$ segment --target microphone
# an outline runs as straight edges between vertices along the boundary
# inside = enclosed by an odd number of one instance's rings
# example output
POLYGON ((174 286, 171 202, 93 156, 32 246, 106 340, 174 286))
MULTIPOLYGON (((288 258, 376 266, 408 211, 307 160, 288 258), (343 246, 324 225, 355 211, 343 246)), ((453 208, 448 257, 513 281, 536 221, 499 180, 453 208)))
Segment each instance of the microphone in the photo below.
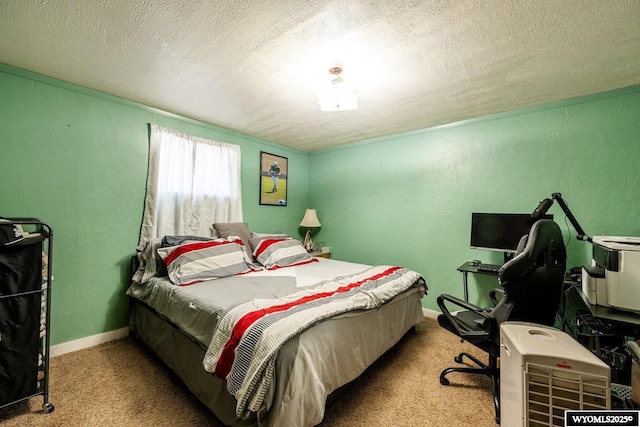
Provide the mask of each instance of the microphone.
POLYGON ((544 198, 546 199, 542 200, 532 213, 531 216, 530 223, 534 222, 546 214, 549 209, 552 205, 554 201, 548 198, 544 198))

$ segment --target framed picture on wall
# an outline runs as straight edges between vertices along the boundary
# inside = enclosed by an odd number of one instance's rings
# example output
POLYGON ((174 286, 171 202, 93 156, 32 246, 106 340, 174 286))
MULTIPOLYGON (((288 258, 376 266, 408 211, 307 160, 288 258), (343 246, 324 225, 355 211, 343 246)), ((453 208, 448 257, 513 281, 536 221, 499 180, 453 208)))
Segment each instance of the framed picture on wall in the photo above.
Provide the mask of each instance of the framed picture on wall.
POLYGON ((260 152, 260 194, 259 205, 287 206, 288 168, 288 158, 264 152, 260 152))

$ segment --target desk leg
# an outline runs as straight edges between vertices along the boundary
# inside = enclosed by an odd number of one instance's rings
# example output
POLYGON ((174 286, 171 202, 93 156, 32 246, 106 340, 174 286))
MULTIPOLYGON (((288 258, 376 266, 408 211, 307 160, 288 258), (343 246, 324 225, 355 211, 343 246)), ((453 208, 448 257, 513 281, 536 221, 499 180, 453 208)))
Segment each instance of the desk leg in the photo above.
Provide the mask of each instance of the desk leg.
POLYGON ((467 303, 468 301, 468 287, 467 274, 469 274, 465 271, 463 271, 463 279, 464 295, 464 299, 467 303))

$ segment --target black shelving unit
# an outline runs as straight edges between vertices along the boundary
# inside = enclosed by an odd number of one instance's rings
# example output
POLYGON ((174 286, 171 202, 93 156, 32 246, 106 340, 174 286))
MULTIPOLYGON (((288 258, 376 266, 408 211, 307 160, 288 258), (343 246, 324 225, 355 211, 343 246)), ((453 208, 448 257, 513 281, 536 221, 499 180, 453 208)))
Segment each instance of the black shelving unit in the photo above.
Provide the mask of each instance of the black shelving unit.
POLYGON ((48 413, 54 410, 54 405, 49 402, 49 361, 52 267, 53 241, 53 232, 50 226, 35 218, 5 218, 15 225, 20 224, 25 230, 25 238, 9 245, 0 245, 0 409, 36 396, 43 396, 43 412, 48 413))

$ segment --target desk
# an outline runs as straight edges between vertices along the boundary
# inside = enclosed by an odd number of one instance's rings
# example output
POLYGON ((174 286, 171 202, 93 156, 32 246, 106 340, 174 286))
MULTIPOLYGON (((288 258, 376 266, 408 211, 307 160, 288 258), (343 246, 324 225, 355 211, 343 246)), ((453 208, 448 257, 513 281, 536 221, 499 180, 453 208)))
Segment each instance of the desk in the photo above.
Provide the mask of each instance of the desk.
POLYGON ((629 386, 631 382, 631 359, 622 357, 627 355, 624 342, 630 338, 635 340, 640 337, 640 313, 620 310, 609 307, 591 304, 583 292, 579 282, 566 280, 565 285, 564 300, 559 312, 561 311, 561 328, 604 361, 611 366, 611 382, 629 386), (582 329, 575 326, 578 318, 582 319, 582 329))
POLYGON ((457 271, 460 271, 463 275, 464 296, 464 300, 468 302, 468 273, 488 275, 497 277, 499 272, 482 270, 478 270, 477 266, 470 262, 465 262, 464 264, 457 268, 457 271))
MULTIPOLYGON (((609 307, 591 304, 582 290, 579 282, 572 280, 568 277, 565 281, 565 292, 574 291, 580 298, 586 309, 593 317, 609 322, 615 325, 617 329, 629 336, 636 338, 640 337, 640 313, 621 310, 609 307)), ((463 274, 464 298, 468 302, 468 275, 469 273, 493 276, 497 277, 499 273, 492 271, 480 270, 470 262, 466 262, 456 269, 463 274)), ((562 313, 566 311, 566 292, 565 295, 565 300, 561 303, 564 305, 562 313)), ((562 329, 564 330, 566 325, 566 319, 563 319, 562 329)))
MULTIPOLYGON (((611 324, 615 329, 616 333, 635 338, 640 337, 640 313, 626 311, 604 306, 591 304, 583 292, 579 283, 575 283, 568 286, 565 281, 566 292, 574 291, 579 297, 584 306, 593 317, 611 324)), ((565 325, 563 321, 563 329, 565 325)), ((567 303, 565 299, 565 304, 567 303)))

